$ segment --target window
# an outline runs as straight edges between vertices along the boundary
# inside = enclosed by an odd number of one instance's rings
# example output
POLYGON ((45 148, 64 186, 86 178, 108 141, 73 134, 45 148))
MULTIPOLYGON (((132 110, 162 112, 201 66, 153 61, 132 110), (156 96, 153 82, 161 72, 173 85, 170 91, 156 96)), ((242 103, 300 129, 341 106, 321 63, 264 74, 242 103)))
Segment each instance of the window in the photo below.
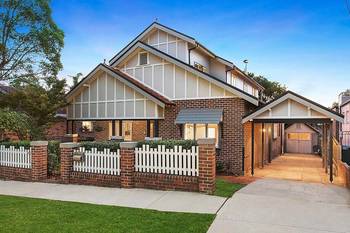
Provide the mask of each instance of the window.
POLYGON ((144 52, 140 53, 139 54, 139 65, 147 65, 148 63, 148 53, 144 52))
POLYGON ((202 138, 214 138, 216 143, 216 147, 219 147, 219 125, 215 124, 185 124, 184 127, 184 139, 188 140, 192 140, 197 139, 195 140, 202 138))
POLYGON ((279 132, 279 124, 273 124, 273 139, 277 139, 278 137, 279 135, 280 137, 279 132))
POLYGON ((91 121, 83 121, 82 124, 82 132, 92 132, 93 130, 93 125, 91 121))
POLYGON ((194 62, 194 66, 195 68, 204 72, 206 72, 207 68, 204 66, 196 62, 194 62))
POLYGON ((309 133, 288 133, 288 139, 290 140, 294 140, 307 141, 311 140, 311 134, 309 133))

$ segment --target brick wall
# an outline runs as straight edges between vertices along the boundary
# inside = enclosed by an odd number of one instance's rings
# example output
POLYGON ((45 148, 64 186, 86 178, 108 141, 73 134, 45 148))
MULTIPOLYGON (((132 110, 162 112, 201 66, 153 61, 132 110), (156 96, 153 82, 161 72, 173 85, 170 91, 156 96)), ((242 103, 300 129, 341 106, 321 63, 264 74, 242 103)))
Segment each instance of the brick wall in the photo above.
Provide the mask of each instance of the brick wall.
POLYGON ((144 140, 147 135, 147 122, 145 121, 133 121, 132 124, 132 141, 140 141, 144 140))
POLYGON ((134 184, 136 188, 144 188, 164 190, 190 191, 197 192, 198 190, 198 177, 183 176, 177 175, 160 174, 135 172, 134 177, 134 184))
POLYGON ((108 187, 120 187, 120 176, 111 175, 99 174, 80 172, 72 172, 71 171, 69 180, 70 179, 69 183, 73 184, 90 185, 108 187))
POLYGON ((165 119, 160 121, 159 122, 159 136, 165 139, 180 139, 182 138, 180 126, 175 124, 176 117, 180 110, 186 108, 223 108, 223 113, 222 136, 220 155, 217 158, 218 161, 222 161, 229 172, 239 175, 242 174, 242 159, 243 137, 243 126, 241 122, 242 118, 252 107, 251 105, 244 100, 239 98, 223 98, 219 99, 188 100, 178 101, 173 101, 175 105, 166 106, 164 114, 165 119))
POLYGON ((65 136, 66 132, 66 121, 65 119, 61 119, 50 123, 49 127, 45 130, 45 136, 47 140, 60 140, 65 136))
POLYGON ((29 181, 31 180, 32 174, 32 169, 20 168, 10 167, 0 166, 0 179, 9 180, 29 181))

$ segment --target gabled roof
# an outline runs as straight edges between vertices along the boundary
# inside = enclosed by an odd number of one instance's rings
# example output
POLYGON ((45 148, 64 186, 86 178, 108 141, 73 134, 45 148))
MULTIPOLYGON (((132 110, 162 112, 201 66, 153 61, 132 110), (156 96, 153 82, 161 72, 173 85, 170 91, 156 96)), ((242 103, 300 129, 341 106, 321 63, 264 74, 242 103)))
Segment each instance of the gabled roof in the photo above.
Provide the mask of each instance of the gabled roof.
POLYGON ((174 35, 179 38, 183 39, 183 40, 193 44, 196 44, 196 40, 194 38, 177 31, 173 29, 163 25, 157 22, 154 22, 143 31, 134 39, 128 44, 119 52, 111 59, 110 59, 109 63, 112 67, 115 62, 122 54, 136 43, 139 41, 147 34, 155 28, 157 28, 174 35))
POLYGON ((242 90, 227 83, 218 78, 207 73, 199 70, 190 65, 159 50, 151 46, 140 41, 139 41, 131 47, 120 56, 117 61, 123 60, 138 48, 141 48, 172 63, 194 74, 207 80, 208 81, 213 83, 224 89, 229 91, 239 97, 257 106, 258 104, 258 99, 254 96, 247 93, 242 90))
MULTIPOLYGON (((307 123, 300 123, 303 124, 310 129, 317 133, 320 133, 319 130, 307 123)), ((287 129, 294 125, 294 124, 298 124, 297 123, 293 123, 293 124, 288 125, 284 128, 287 129)))
POLYGON ((217 55, 211 51, 202 44, 192 37, 178 31, 174 29, 168 27, 157 22, 154 22, 144 30, 134 39, 128 44, 120 51, 109 61, 109 65, 112 66, 115 64, 119 57, 139 41, 147 34, 153 30, 155 28, 159 29, 173 35, 186 41, 200 48, 210 56, 214 58, 223 64, 236 70, 242 74, 245 78, 249 79, 252 83, 256 84, 259 88, 264 89, 260 84, 250 77, 236 66, 232 62, 217 55))
MULTIPOLYGON (((288 91, 284 93, 284 94, 277 98, 263 105, 252 112, 243 117, 242 123, 243 122, 244 123, 254 119, 255 118, 267 111, 287 100, 290 99, 297 102, 298 103, 307 107, 309 107, 321 113, 327 117, 336 120, 340 122, 343 122, 344 116, 341 114, 321 105, 315 102, 295 93, 291 91, 288 91)), ((312 117, 308 117, 306 118, 310 118, 312 117)))
POLYGON ((340 109, 341 108, 346 105, 350 103, 350 99, 347 100, 343 103, 340 105, 340 109))
POLYGON ((66 98, 73 96, 74 92, 80 88, 85 83, 97 73, 97 72, 102 70, 102 71, 106 72, 131 88, 146 96, 148 98, 156 103, 161 106, 164 107, 165 104, 174 104, 169 99, 148 87, 146 86, 142 83, 125 73, 117 69, 101 63, 97 66, 85 77, 71 90, 66 94, 66 98))

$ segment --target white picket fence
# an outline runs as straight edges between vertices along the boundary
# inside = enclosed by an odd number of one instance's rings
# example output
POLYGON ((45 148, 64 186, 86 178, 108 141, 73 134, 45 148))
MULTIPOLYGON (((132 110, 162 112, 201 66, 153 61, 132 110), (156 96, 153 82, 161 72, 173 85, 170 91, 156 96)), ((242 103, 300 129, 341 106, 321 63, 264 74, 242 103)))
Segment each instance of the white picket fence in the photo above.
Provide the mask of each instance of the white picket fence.
POLYGON ((120 175, 120 149, 116 152, 111 152, 110 149, 104 149, 104 151, 98 151, 97 148, 93 148, 90 150, 86 150, 81 146, 77 151, 84 152, 83 161, 73 161, 73 171, 82 172, 102 174, 113 175, 120 175))
POLYGON ((182 149, 182 146, 176 146, 171 149, 166 149, 165 146, 158 146, 158 148, 150 148, 149 145, 143 145, 142 148, 135 148, 135 171, 140 172, 154 173, 169 174, 191 176, 198 176, 198 146, 193 146, 190 150, 182 149))
POLYGON ((13 146, 11 146, 7 148, 3 145, 1 145, 0 148, 0 166, 14 167, 23 168, 31 168, 32 166, 32 159, 31 148, 27 149, 23 148, 25 147, 16 148, 13 146))

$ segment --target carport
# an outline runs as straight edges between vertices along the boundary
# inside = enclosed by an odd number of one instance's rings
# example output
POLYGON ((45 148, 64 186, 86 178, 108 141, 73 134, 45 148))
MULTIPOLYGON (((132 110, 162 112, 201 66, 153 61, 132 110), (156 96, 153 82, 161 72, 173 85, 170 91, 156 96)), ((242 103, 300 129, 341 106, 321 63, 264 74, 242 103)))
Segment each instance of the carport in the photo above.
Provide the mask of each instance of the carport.
POLYGON ((254 175, 254 169, 257 167, 263 168, 266 161, 270 163, 277 154, 284 154, 284 124, 290 124, 299 123, 316 125, 321 128, 322 134, 321 146, 322 148, 322 162, 327 174, 329 168, 329 180, 333 183, 333 165, 334 161, 333 156, 333 144, 337 143, 335 138, 333 137, 332 124, 333 121, 343 122, 343 115, 336 112, 291 91, 287 91, 285 94, 263 105, 249 114, 243 117, 242 123, 244 124, 244 151, 242 160, 243 166, 243 170, 246 174, 250 171, 251 175, 254 175))

